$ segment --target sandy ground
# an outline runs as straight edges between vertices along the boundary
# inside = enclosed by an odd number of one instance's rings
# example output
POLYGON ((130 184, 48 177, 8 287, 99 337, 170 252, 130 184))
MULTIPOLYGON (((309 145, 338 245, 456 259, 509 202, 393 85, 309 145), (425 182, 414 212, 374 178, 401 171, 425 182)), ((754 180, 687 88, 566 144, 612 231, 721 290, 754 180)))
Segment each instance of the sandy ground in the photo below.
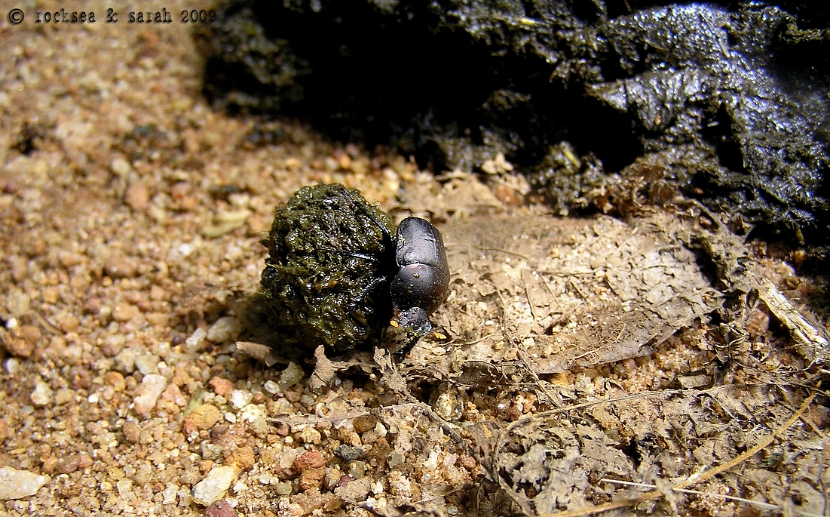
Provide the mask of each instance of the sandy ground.
MULTIPOLYGON (((603 356, 586 364, 581 348, 565 362, 554 360, 570 340, 590 341, 603 333, 574 333, 602 321, 597 308, 621 291, 585 250, 615 229, 629 237, 660 226, 659 239, 680 236, 659 221, 555 220, 541 207, 520 207, 526 189, 520 178, 505 174, 486 183, 460 171, 437 179, 400 155, 327 141, 296 121, 264 123, 213 112, 200 95, 202 62, 180 11, 210 9, 208 2, 151 3, 144 11, 170 10, 172 24, 129 24, 127 8, 118 8, 118 22, 106 23, 108 3, 85 2, 96 23, 36 23, 37 12, 60 10, 59 2, 21 3, 26 18, 19 26, 0 20, 0 285, 0 359, 0 485, 0 515, 203 515, 208 504, 212 515, 396 515, 410 507, 441 515, 486 515, 605 503, 649 491, 599 482, 595 475, 655 485, 664 492, 637 507, 663 514, 727 515, 771 508, 722 497, 739 496, 795 513, 826 514, 828 410, 819 397, 785 427, 821 374, 766 309, 754 307, 719 342, 698 311, 710 300, 703 295, 666 333, 673 336, 662 345, 603 356), (237 352, 234 343, 245 332, 234 300, 257 289, 266 252, 259 242, 270 225, 274 209, 302 185, 342 181, 395 215, 430 215, 445 232, 456 281, 447 306, 434 317, 445 335, 426 339, 403 369, 406 380, 382 357, 339 358, 327 367, 327 386, 310 381, 311 360, 266 367, 237 352), (775 432, 780 439, 736 468, 695 487, 720 497, 672 494, 665 483, 725 464, 775 432), (545 219, 545 233, 524 232, 545 246, 518 250, 496 231, 508 216, 525 223, 545 219), (527 457, 534 443, 559 452, 572 463, 545 463, 547 455, 527 457), (549 268, 563 266, 595 282, 588 291, 549 268), (466 217, 483 217, 475 225, 498 234, 473 242, 466 217), (496 359, 499 371, 481 367, 472 378, 457 370, 496 359), (554 502, 531 501, 542 492, 554 502)), ((795 276, 790 267, 759 244, 752 250, 766 276, 792 297, 823 295, 823 285, 795 276)), ((693 287, 716 297, 714 287, 693 287)), ((689 261, 689 273, 705 278, 689 261)))

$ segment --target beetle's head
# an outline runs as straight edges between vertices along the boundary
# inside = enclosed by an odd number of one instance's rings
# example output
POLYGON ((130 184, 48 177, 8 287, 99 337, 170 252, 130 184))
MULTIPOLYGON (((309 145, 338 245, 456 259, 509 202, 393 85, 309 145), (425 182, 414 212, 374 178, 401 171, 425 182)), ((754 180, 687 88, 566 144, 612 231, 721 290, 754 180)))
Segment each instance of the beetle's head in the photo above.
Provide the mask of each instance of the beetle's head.
POLYGON ((431 331, 432 327, 426 312, 421 307, 412 307, 400 311, 398 322, 408 334, 419 337, 424 335, 431 331))

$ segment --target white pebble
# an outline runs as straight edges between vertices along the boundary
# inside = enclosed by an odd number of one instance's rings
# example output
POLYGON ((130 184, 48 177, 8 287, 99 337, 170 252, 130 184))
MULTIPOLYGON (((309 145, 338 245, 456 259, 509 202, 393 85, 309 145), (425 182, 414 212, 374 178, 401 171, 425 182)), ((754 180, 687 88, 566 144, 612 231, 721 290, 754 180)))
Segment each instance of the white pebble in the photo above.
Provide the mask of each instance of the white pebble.
POLYGON ((32 403, 36 406, 44 406, 51 402, 53 393, 51 387, 46 383, 42 381, 38 381, 35 385, 35 388, 30 397, 32 403))
POLYGON ((0 500, 14 500, 32 496, 44 485, 51 480, 49 477, 35 474, 31 472, 16 469, 7 466, 0 468, 0 500))
POLYGON ((279 385, 275 382, 271 380, 269 380, 264 383, 263 388, 265 391, 273 395, 279 392, 279 385))
POLYGON ((19 360, 15 358, 8 358, 4 363, 4 367, 8 374, 15 375, 19 372, 20 364, 19 360))
POLYGON ((205 338, 207 334, 203 328, 197 328, 192 335, 188 337, 185 341, 184 351, 188 353, 192 353, 197 351, 201 343, 205 338))
POLYGON ((249 404, 242 408, 239 414, 239 419, 244 422, 253 422, 259 420, 264 420, 265 412, 262 406, 254 404, 249 404))
POLYGON ((321 442, 322 436, 319 431, 312 427, 306 427, 299 433, 299 437, 303 443, 310 444, 314 444, 319 445, 321 442))
POLYGON ((290 362, 288 366, 280 373, 279 385, 280 391, 284 392, 301 381, 305 375, 303 369, 293 362, 290 362))
POLYGON ((11 314, 16 317, 20 317, 29 312, 30 308, 30 298, 26 295, 22 293, 12 292, 7 295, 6 302, 6 307, 11 314))
POLYGON ((135 369, 136 354, 132 350, 125 348, 118 353, 115 357, 116 368, 121 372, 128 375, 132 373, 135 369))
POLYGON ((134 406, 136 413, 141 414, 149 413, 155 406, 161 394, 165 389, 167 385, 167 380, 162 376, 154 374, 148 374, 143 379, 142 383, 136 390, 137 395, 134 399, 134 406))
POLYGON ((187 243, 183 243, 176 249, 183 259, 187 257, 196 249, 193 245, 187 243))
POLYGON ((277 495, 290 495, 292 492, 292 484, 289 482, 278 482, 275 486, 275 491, 277 495))
POLYGON ((163 504, 174 504, 176 501, 177 494, 180 487, 175 484, 171 484, 162 491, 163 499, 163 504))
POLYGON ((135 366, 142 375, 155 374, 159 373, 159 357, 152 354, 144 354, 142 355, 138 355, 135 359, 135 366))
POLYGON ((230 400, 232 405, 235 409, 240 409, 244 407, 250 403, 253 397, 252 393, 246 390, 233 390, 231 394, 230 400))
POLYGON ((131 165, 125 159, 121 158, 115 158, 111 163, 110 167, 113 172, 120 177, 124 178, 129 175, 132 169, 131 165))
POLYGON ((380 438, 385 438, 388 432, 387 429, 381 422, 377 422, 377 423, 374 430, 380 438))
POLYGON ((241 323, 235 317, 222 317, 217 320, 208 330, 206 335, 207 339, 215 343, 220 343, 232 341, 238 336, 242 329, 241 323))
POLYGON ((235 469, 228 466, 215 466, 210 472, 205 479, 201 481, 194 486, 192 491, 193 501, 200 505, 207 506, 223 497, 233 481, 236 475, 235 469))
POLYGON ((116 483, 116 487, 119 493, 119 495, 124 496, 131 492, 133 483, 131 479, 127 478, 123 478, 116 483))

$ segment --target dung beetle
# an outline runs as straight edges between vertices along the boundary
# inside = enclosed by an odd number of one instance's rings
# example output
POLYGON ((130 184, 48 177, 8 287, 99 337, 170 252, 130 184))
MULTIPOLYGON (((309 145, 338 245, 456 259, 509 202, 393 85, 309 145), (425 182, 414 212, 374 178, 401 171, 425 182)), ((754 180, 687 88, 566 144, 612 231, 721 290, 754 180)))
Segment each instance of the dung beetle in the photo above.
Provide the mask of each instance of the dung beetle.
POLYGON ((410 216, 401 221, 394 237, 386 226, 353 199, 350 193, 344 188, 341 193, 380 229, 383 237, 384 253, 380 258, 357 253, 349 254, 376 262, 380 260, 384 274, 375 278, 363 291, 361 298, 380 286, 388 283, 393 307, 399 311, 398 324, 405 330, 410 340, 396 353, 399 357, 407 354, 420 338, 432 330, 428 315, 438 308, 447 297, 450 277, 446 252, 441 234, 432 224, 424 219, 410 216))

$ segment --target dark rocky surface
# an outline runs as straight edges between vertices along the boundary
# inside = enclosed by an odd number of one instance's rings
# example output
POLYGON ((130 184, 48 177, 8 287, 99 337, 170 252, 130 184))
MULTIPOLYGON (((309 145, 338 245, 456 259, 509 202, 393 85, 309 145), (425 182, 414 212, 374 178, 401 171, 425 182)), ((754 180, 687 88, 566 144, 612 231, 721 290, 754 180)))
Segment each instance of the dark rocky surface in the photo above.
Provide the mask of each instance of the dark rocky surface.
POLYGON ((317 0, 270 4, 254 1, 225 3, 219 23, 201 34, 207 56, 205 91, 216 107, 301 117, 340 140, 392 145, 435 167, 474 170, 501 151, 521 169, 561 213, 588 206, 608 209, 609 184, 633 177, 651 181, 656 177, 713 207, 732 212, 765 235, 778 233, 795 244, 825 245, 828 241, 828 188, 822 180, 828 166, 828 19, 817 4, 782 3, 658 4, 647 2, 493 2, 484 4, 455 1, 419 2, 374 1, 330 2, 317 0))

